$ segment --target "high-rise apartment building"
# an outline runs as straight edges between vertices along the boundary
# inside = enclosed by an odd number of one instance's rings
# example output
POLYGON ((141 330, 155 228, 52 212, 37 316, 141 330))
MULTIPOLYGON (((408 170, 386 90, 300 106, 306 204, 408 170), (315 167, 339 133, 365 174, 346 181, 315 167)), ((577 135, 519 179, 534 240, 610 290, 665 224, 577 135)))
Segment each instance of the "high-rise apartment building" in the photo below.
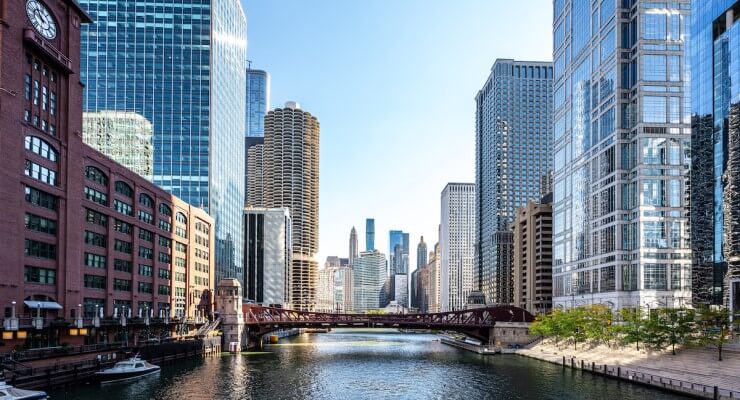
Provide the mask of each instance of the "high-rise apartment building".
POLYGON ((150 121, 141 115, 133 112, 115 111, 102 111, 100 112, 89 112, 83 113, 83 141, 94 148, 143 177, 151 181, 154 167, 153 127, 150 121))
POLYGON ((420 241, 417 246, 417 253, 416 268, 419 269, 427 264, 427 257, 428 253, 427 245, 424 241, 424 237, 421 235, 420 241))
POLYGON ((692 1, 691 18, 690 58, 687 63, 691 69, 692 123, 691 152, 691 242, 693 253, 692 278, 692 294, 694 304, 722 304, 729 307, 736 321, 740 318, 740 191, 740 111, 740 1, 734 0, 692 1))
POLYGON ((354 265, 354 259, 359 256, 358 242, 357 233, 355 227, 353 226, 350 233, 349 244, 349 265, 354 265))
POLYGON ((440 236, 441 258, 440 270, 441 282, 441 302, 440 307, 442 312, 464 309, 467 302, 467 297, 474 289, 475 209, 475 198, 476 188, 474 183, 449 183, 441 193, 441 223, 440 236))
MULTIPOLYGON (((262 207, 264 204, 264 144, 260 143, 248 147, 247 154, 246 180, 245 184, 246 192, 246 207, 262 207)), ((247 138, 248 142, 254 138, 247 138)))
POLYGON ((613 308, 632 307, 680 307, 690 303, 691 261, 687 207, 690 125, 689 67, 684 58, 691 1, 681 0, 674 2, 559 0, 554 2, 554 90, 553 131, 554 139, 553 260, 554 308, 561 308, 599 302, 613 308))
POLYGON ((244 149, 246 82, 246 19, 239 0, 153 0, 145 2, 124 0, 81 0, 80 4, 90 13, 95 22, 82 28, 82 54, 81 81, 85 84, 83 109, 88 112, 119 111, 137 112, 152 123, 154 132, 154 168, 152 179, 154 183, 191 204, 205 209, 216 219, 216 281, 228 277, 243 279, 242 265, 244 186, 244 149))
POLYGON ((375 250, 375 220, 369 217, 366 221, 366 251, 371 251, 375 250))
POLYGON ((246 288, 244 290, 244 299, 267 306, 289 308, 288 297, 289 268, 291 264, 292 246, 292 222, 289 210, 285 208, 272 209, 247 207, 244 212, 245 216, 245 238, 244 251, 246 288))
POLYGON ((399 305, 407 308, 409 305, 409 292, 408 287, 409 283, 408 278, 408 274, 396 274, 391 277, 392 281, 393 293, 393 300, 399 305))
POLYGON ((488 303, 507 304, 513 301, 511 268, 512 258, 512 234, 510 230, 517 208, 526 204, 527 200, 539 198, 540 178, 552 168, 552 95, 553 71, 551 63, 518 61, 505 59, 497 59, 486 82, 476 97, 476 226, 475 231, 476 253, 476 290, 482 291, 488 303))
POLYGON ((525 309, 534 314, 544 313, 552 309, 552 204, 548 202, 552 196, 547 196, 536 203, 532 201, 528 202, 526 206, 519 209, 513 227, 514 244, 513 249, 513 259, 514 305, 525 309))
POLYGON ((360 313, 379 308, 381 307, 380 302, 386 275, 385 271, 386 265, 386 258, 384 254, 376 250, 360 253, 353 266, 353 284, 354 310, 360 313))
POLYGON ((315 301, 318 266, 315 256, 318 250, 319 190, 319 122, 316 117, 305 111, 295 102, 287 102, 284 108, 278 108, 269 112, 265 118, 264 171, 264 205, 270 208, 289 208, 292 219, 292 250, 289 289, 289 303, 298 310, 310 310, 315 306, 315 301))
POLYGON ((261 70, 256 70, 249 68, 246 71, 246 137, 264 137, 264 119, 269 109, 270 101, 270 76, 268 72, 261 70))

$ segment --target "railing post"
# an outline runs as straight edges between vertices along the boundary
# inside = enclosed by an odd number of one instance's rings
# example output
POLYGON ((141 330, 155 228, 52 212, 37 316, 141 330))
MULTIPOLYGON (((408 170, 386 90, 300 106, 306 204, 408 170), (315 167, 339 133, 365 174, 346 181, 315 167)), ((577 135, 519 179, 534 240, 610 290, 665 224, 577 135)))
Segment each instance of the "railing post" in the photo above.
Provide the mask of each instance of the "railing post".
POLYGON ((714 386, 714 397, 713 395, 714 400, 718 400, 719 398, 719 391, 717 386, 714 386))
POLYGON ((617 370, 617 378, 620 379, 621 379, 621 367, 618 367, 617 370))

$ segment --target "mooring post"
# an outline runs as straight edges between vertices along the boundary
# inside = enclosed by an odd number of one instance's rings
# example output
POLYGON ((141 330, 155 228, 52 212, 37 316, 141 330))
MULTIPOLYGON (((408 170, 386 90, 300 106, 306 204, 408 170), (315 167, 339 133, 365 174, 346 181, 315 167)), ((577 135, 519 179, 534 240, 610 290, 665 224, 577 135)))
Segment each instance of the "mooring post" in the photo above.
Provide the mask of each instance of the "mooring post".
POLYGON ((564 370, 566 366, 566 358, 564 355, 562 358, 563 363, 562 361, 562 364, 564 370))
POLYGON ((618 367, 617 370, 617 378, 620 379, 621 379, 621 367, 618 367))
POLYGON ((719 398, 719 391, 717 386, 714 386, 714 394, 713 396, 714 400, 718 400, 719 398))

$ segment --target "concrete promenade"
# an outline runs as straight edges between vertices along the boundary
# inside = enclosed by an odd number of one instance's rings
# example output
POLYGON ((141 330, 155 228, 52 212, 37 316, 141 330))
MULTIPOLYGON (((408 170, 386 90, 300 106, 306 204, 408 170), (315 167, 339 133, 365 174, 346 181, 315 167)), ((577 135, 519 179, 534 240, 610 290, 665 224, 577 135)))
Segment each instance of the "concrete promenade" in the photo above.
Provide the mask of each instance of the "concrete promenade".
POLYGON ((657 352, 651 351, 636 351, 634 347, 613 349, 606 346, 591 346, 580 344, 578 350, 574 350, 572 343, 559 346, 550 341, 544 341, 529 348, 517 350, 517 354, 563 365, 564 356, 566 366, 591 371, 612 376, 619 379, 637 382, 702 397, 723 399, 740 398, 740 352, 733 346, 723 352, 723 361, 719 363, 717 350, 710 348, 698 348, 678 349, 675 357, 670 350, 657 352))

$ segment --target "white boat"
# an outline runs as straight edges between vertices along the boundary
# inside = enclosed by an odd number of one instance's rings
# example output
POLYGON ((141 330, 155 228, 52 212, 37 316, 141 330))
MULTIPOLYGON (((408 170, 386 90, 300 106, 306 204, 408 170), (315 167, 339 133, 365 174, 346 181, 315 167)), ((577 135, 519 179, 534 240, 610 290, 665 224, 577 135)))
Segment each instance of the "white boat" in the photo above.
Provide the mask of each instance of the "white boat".
POLYGON ((48 395, 42 391, 35 391, 19 389, 7 384, 3 381, 0 381, 0 400, 41 400, 48 399, 48 395))
POLYGON ((123 381, 149 375, 155 374, 160 372, 160 367, 149 363, 143 360, 137 355, 129 359, 117 363, 112 367, 96 373, 95 376, 98 382, 103 383, 109 383, 123 381))

